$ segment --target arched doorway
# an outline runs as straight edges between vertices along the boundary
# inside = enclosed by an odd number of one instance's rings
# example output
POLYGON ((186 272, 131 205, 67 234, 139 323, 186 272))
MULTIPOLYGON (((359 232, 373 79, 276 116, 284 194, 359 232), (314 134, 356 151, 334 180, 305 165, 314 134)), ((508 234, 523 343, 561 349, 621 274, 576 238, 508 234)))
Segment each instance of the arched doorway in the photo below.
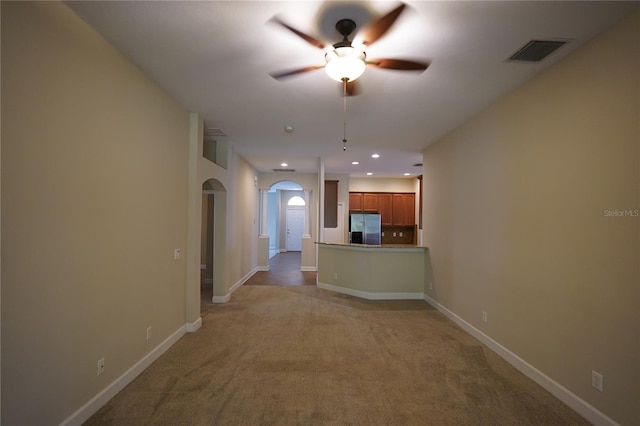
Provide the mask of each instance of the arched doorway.
POLYGON ((316 285, 317 271, 303 270, 302 266, 303 240, 307 229, 308 205, 309 194, 297 182, 287 181, 278 181, 261 195, 266 198, 266 203, 262 207, 266 213, 266 235, 269 241, 269 252, 268 267, 255 273, 244 285, 285 285, 289 286, 310 285, 316 285))
POLYGON ((226 275, 225 267, 226 217, 226 191, 223 185, 215 179, 209 179, 202 184, 202 204, 200 250, 200 279, 201 299, 202 303, 217 303, 227 301, 219 299, 225 296, 227 291, 225 279, 226 275))
POLYGON ((278 264, 280 268, 294 269, 299 271, 301 263, 300 258, 302 236, 304 232, 305 206, 303 187, 294 181, 279 181, 271 186, 267 194, 267 232, 269 236, 269 261, 270 267, 274 264, 278 264), (282 260, 287 257, 286 266, 282 266, 282 260), (283 255, 290 252, 289 256, 283 255), (275 257, 282 253, 283 256, 275 257))

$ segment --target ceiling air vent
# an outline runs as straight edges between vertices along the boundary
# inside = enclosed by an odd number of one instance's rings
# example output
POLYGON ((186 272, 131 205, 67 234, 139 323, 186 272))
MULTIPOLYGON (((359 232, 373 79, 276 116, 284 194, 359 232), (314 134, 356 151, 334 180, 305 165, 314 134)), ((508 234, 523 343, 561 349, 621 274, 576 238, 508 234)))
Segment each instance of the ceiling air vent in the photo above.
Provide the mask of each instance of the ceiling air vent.
POLYGON ((295 172, 295 169, 276 168, 274 168, 273 171, 276 172, 295 172))
POLYGON ((542 61, 547 56, 563 45, 567 43, 567 41, 558 41, 532 40, 529 42, 508 58, 508 61, 538 62, 542 61))
POLYGON ((204 136, 219 137, 223 137, 228 135, 222 130, 218 128, 205 128, 204 131, 204 136))

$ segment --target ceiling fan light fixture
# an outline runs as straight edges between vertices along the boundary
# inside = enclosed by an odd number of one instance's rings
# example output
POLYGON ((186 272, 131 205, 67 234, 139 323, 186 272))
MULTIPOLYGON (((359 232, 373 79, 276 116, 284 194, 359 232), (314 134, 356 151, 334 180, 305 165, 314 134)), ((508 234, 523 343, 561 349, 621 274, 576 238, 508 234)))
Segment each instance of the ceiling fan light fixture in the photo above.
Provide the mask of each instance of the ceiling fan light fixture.
POLYGON ((366 55, 363 51, 352 47, 339 47, 326 53, 325 58, 327 62, 325 66, 325 70, 329 77, 341 83, 346 78, 349 82, 353 81, 362 75, 366 67, 365 61, 366 55))

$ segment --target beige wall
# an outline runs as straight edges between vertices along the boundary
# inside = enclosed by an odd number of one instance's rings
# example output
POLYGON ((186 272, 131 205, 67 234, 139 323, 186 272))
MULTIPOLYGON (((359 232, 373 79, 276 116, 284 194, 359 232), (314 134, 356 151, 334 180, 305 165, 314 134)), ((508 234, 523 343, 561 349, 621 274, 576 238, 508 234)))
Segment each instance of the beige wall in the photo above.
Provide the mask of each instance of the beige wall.
POLYGON ((185 259, 173 260, 173 249, 186 247, 186 224, 187 147, 189 134, 189 114, 61 3, 36 2, 2 3, 2 424, 58 424, 185 324, 185 259), (97 359, 105 357, 106 371, 96 376, 97 359), (146 327, 152 326, 152 338, 146 341, 146 327))
POLYGON ((257 241, 259 222, 259 199, 258 188, 254 183, 254 178, 258 176, 256 170, 241 157, 233 153, 230 166, 232 177, 228 191, 229 204, 228 209, 227 254, 229 281, 232 286, 237 284, 254 271, 257 264, 257 241))
POLYGON ((430 250, 435 282, 428 295, 610 418, 624 425, 640 424, 640 295, 639 251, 640 217, 634 216, 639 208, 640 138, 640 14, 636 14, 506 97, 424 151, 425 237, 430 250), (591 387, 591 370, 604 374, 604 393, 591 387), (632 210, 631 215, 613 218, 607 210, 632 210), (481 322, 481 311, 488 312, 488 323, 481 322))
POLYGON ((349 192, 417 192, 416 181, 415 177, 399 178, 351 178, 349 181, 349 192))

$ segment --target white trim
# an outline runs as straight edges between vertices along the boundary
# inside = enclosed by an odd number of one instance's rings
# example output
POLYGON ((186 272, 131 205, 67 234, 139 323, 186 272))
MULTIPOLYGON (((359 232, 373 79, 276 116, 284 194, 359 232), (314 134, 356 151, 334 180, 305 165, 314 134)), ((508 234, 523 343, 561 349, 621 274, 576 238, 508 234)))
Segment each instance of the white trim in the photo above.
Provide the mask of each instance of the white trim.
POLYGON ((253 270, 248 273, 232 286, 229 291, 230 294, 234 292, 235 290, 241 286, 253 276, 257 271, 261 270, 260 267, 255 267, 253 270))
POLYGON ((141 373, 165 352, 185 334, 187 326, 183 325, 166 339, 136 363, 128 370, 91 399, 62 422, 61 425, 68 426, 80 426, 94 414, 121 390, 130 383, 141 373))
MULTIPOLYGON (((232 286, 227 294, 223 296, 212 296, 212 302, 218 304, 223 303, 227 303, 230 299, 231 294, 241 286, 253 276, 257 271, 262 271, 261 267, 256 267, 248 273, 238 281, 232 286)), ((267 272, 270 269, 266 268, 267 272)))
POLYGON ((358 290, 322 283, 318 281, 316 285, 320 288, 346 294, 370 300, 422 300, 424 297, 424 293, 376 293, 366 292, 358 290))
POLYGON ((619 425, 615 421, 561 385, 493 339, 482 332, 450 310, 425 294, 424 300, 466 331, 487 346, 514 367, 548 391, 594 425, 601 426, 614 426, 619 425))
POLYGON ((317 267, 315 266, 301 266, 301 271, 317 271, 317 267))
POLYGON ((200 316, 195 322, 186 324, 186 331, 191 333, 192 332, 196 332, 202 325, 202 319, 200 316))
POLYGON ((221 296, 213 296, 212 299, 212 303, 219 304, 227 303, 230 299, 230 293, 225 294, 227 295, 221 296))
POLYGON ((265 271, 265 272, 270 270, 270 267, 268 266, 258 266, 256 269, 256 271, 265 271))

